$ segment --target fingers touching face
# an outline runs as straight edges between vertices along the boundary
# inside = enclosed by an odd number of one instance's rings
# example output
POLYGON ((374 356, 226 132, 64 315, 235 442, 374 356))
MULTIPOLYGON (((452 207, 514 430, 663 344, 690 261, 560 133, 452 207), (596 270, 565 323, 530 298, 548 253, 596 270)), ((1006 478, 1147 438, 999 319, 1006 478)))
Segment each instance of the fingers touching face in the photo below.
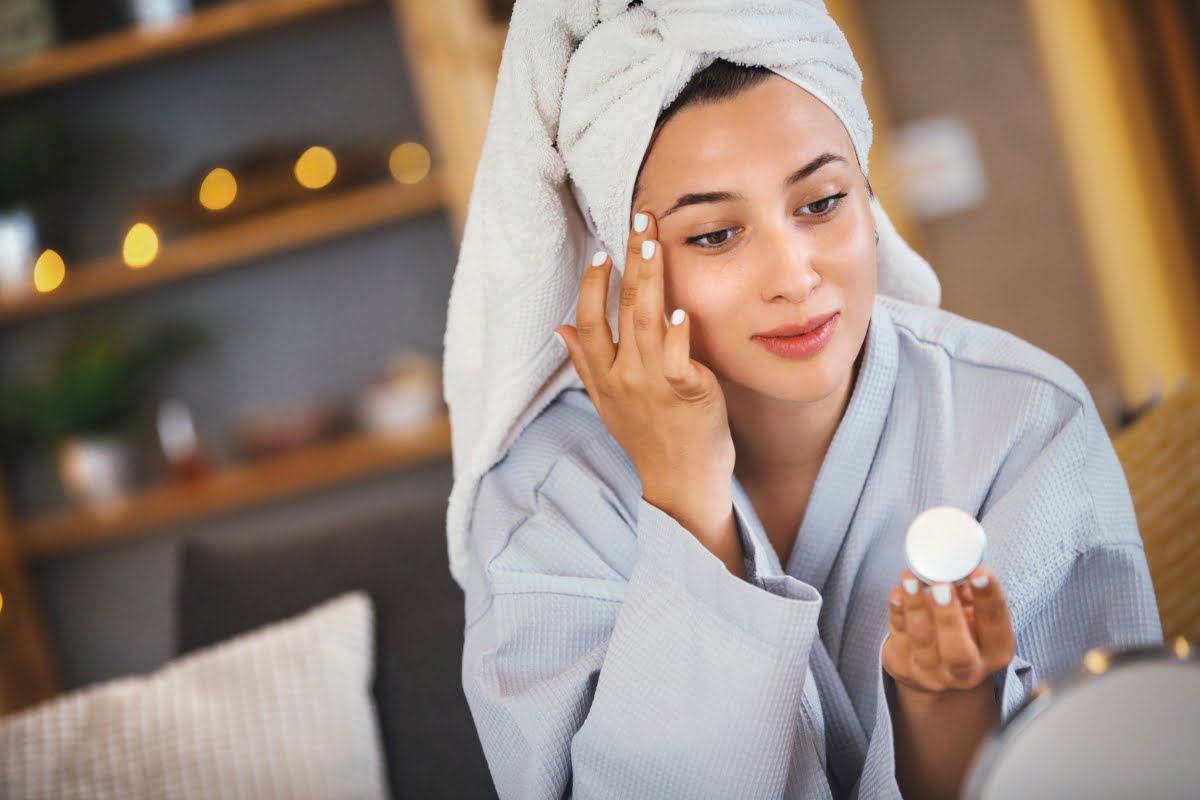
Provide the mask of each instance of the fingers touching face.
POLYGON ((699 400, 711 393, 707 377, 712 375, 691 359, 691 334, 690 315, 682 309, 674 309, 669 324, 664 313, 664 252, 656 238, 657 228, 653 215, 639 212, 634 219, 620 287, 618 315, 619 340, 614 343, 606 314, 612 262, 606 252, 596 252, 582 279, 574 328, 564 325, 556 329, 566 345, 572 362, 594 402, 600 407, 600 395, 615 390, 657 390, 684 400, 699 400))
POLYGON ((631 336, 638 346, 637 350, 646 369, 658 374, 662 372, 662 344, 665 331, 664 306, 663 253, 657 239, 657 226, 653 216, 647 213, 635 214, 626 260, 626 270, 622 280, 621 303, 621 337, 631 336))

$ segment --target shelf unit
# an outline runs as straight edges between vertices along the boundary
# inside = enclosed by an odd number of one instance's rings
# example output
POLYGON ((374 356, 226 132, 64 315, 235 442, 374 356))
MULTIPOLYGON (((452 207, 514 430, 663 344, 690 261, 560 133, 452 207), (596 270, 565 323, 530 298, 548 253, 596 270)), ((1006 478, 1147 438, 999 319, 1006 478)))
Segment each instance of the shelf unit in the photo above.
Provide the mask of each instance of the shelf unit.
POLYGON ((415 216, 445 209, 436 175, 414 185, 384 183, 315 197, 310 201, 274 210, 165 242, 155 262, 139 270, 127 267, 119 256, 106 257, 71 268, 63 285, 52 291, 0 302, 0 326, 63 309, 237 266, 254 259, 415 216))
MULTIPOLYGON (((54 291, 0 302, 0 328, 96 301, 221 271, 266 256, 426 213, 446 211, 456 235, 462 232, 474 171, 482 144, 505 28, 489 20, 480 0, 387 0, 399 40, 403 43, 437 169, 418 185, 381 184, 314 195, 312 201, 231 221, 221 226, 163 241, 157 261, 140 270, 128 269, 118 256, 70 266, 65 282, 54 291)), ((13 517, 0 486, 0 594, 5 599, 0 618, 0 715, 56 694, 59 680, 28 568, 29 561, 105 545, 353 481, 381 475, 450 455, 450 423, 444 414, 418 429, 388 437, 356 435, 253 463, 227 468, 196 484, 154 488, 133 495, 106 509, 74 510, 26 519, 13 517)), ((199 10, 166 28, 129 30, 62 47, 0 67, 0 101, 321 15, 380 0, 227 0, 223 4, 199 10)))
POLYGON ((112 33, 79 43, 65 45, 0 67, 0 98, 78 79, 158 57, 249 34, 347 7, 364 4, 375 0, 238 0, 196 11, 166 27, 133 29, 112 33))
POLYGON ((123 499, 110 506, 69 511, 16 524, 16 533, 20 550, 26 558, 45 558, 117 541, 156 530, 211 517, 415 465, 447 455, 450 448, 449 417, 441 415, 424 425, 390 435, 355 435, 221 471, 192 483, 158 487, 123 499))

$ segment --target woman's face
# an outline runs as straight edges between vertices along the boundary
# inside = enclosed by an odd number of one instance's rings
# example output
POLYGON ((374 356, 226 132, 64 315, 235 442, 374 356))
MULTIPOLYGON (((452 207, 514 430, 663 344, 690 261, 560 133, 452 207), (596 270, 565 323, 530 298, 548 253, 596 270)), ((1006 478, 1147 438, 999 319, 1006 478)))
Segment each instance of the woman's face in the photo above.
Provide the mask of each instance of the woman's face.
POLYGON ((662 126, 645 159, 633 208, 654 214, 665 261, 666 309, 682 308, 692 317, 692 356, 712 369, 729 391, 745 391, 779 400, 810 403, 826 398, 848 385, 868 327, 876 288, 875 243, 869 196, 849 135, 834 113, 809 93, 785 79, 774 75, 728 100, 682 108, 662 126), (827 319, 832 321, 811 334, 790 338, 762 335, 798 333, 827 319))

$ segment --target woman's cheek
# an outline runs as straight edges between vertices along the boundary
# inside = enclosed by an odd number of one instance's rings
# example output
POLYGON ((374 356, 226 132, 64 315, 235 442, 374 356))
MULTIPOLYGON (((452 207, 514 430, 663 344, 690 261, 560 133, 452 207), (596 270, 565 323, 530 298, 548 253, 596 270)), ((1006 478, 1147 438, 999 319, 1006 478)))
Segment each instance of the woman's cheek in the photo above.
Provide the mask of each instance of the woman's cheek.
POLYGON ((693 357, 718 372, 717 363, 725 361, 733 356, 741 326, 734 310, 728 307, 728 299, 734 296, 732 292, 722 295, 718 292, 707 292, 694 296, 692 306, 685 306, 692 318, 692 337, 693 357))
POLYGON ((748 275, 742 262, 704 257, 688 259, 677 256, 667 263, 664 272, 664 308, 668 314, 676 308, 682 308, 692 317, 693 339, 698 328, 708 333, 715 329, 735 330, 738 314, 747 307, 748 275))
POLYGON ((832 279, 845 293, 853 295, 862 293, 874 295, 876 281, 876 253, 873 222, 868 212, 864 210, 865 220, 849 215, 829 225, 824 232, 820 244, 821 259, 818 263, 818 270, 826 280, 832 279))
POLYGON ((822 228, 823 235, 822 248, 828 258, 846 263, 858 263, 869 256, 874 244, 874 222, 868 207, 856 205, 848 209, 846 213, 822 228))

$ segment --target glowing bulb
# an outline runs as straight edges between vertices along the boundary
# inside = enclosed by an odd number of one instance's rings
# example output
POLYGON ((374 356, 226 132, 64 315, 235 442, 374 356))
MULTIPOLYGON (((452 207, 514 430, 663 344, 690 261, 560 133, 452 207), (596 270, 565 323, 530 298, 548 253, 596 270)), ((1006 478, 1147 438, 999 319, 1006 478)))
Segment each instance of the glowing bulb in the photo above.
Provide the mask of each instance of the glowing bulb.
POLYGON ((399 145, 392 150, 389 159, 389 170, 396 181, 405 184, 416 184, 422 180, 428 175, 431 165, 431 159, 429 151, 419 143, 407 142, 399 145))
POLYGON ((157 256, 159 247, 158 235, 149 224, 139 222, 131 227, 125 238, 123 250, 124 262, 131 268, 143 268, 153 262, 157 256))
POLYGON ((1103 674, 1108 669, 1109 663, 1109 658, 1104 652, 1097 650, 1090 650, 1085 654, 1084 661, 1084 666, 1090 672, 1097 675, 1103 674))
POLYGON ((202 182, 199 191, 199 201, 206 209, 217 211, 227 208, 233 203, 237 193, 237 182, 233 175, 227 168, 217 168, 208 173, 202 182))
POLYGON ((52 291, 61 285, 65 277, 65 264, 61 256, 55 250, 47 249, 38 258, 34 267, 34 284, 38 292, 46 293, 52 291))
POLYGON ((329 149, 318 146, 314 146, 305 151, 297 160, 294 170, 297 181, 306 188, 313 189, 323 188, 331 182, 336 174, 337 166, 335 157, 329 149))
POLYGON ((1191 651, 1191 647, 1187 639, 1182 636, 1176 636, 1173 642, 1173 648, 1176 655, 1179 659, 1185 659, 1189 657, 1191 651))
POLYGON ((2 611, 4 603, 3 600, 3 595, 4 594, 0 593, 0 611, 2 611))

